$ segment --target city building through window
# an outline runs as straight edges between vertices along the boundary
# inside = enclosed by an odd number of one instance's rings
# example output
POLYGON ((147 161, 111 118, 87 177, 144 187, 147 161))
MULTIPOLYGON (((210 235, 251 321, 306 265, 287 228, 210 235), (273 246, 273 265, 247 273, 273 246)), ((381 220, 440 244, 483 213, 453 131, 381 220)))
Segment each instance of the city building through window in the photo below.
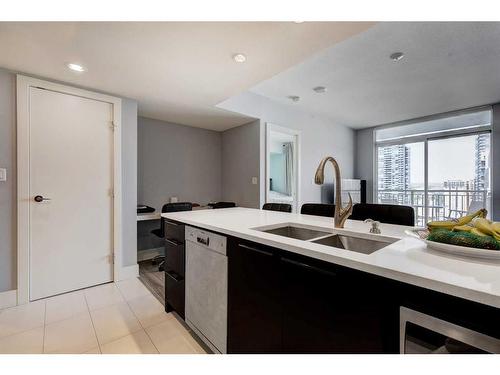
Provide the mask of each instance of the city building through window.
POLYGON ((491 108, 483 108, 478 110, 460 112, 381 128, 376 131, 376 198, 378 203, 397 204, 412 206, 415 211, 417 225, 424 226, 426 222, 433 220, 445 220, 462 216, 482 208, 491 209, 490 154, 491 108))

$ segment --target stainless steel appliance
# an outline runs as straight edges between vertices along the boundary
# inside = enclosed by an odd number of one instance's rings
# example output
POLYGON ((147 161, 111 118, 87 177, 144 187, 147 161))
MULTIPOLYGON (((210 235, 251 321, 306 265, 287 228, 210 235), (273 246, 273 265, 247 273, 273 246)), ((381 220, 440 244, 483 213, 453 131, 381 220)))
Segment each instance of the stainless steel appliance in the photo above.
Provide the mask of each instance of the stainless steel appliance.
POLYGON ((186 322, 203 341, 215 352, 227 353, 227 294, 228 282, 227 278, 228 266, 228 259, 226 255, 226 237, 191 227, 185 226, 186 249, 185 318, 186 322))
POLYGON ((481 333, 449 322, 405 307, 400 307, 400 353, 417 354, 463 354, 470 353, 474 354, 483 353, 500 353, 500 339, 495 338, 481 333))

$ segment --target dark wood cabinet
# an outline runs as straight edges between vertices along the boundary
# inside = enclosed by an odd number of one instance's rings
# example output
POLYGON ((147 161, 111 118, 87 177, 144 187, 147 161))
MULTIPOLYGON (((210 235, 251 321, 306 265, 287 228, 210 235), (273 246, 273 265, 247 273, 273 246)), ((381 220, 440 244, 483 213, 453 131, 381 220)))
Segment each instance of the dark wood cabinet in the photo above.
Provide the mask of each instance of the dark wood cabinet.
POLYGON ((166 220, 165 225, 165 308, 166 312, 176 311, 184 319, 185 307, 185 225, 170 220, 166 220))
POLYGON ((185 225, 181 223, 172 220, 166 219, 165 220, 165 238, 168 239, 173 240, 179 243, 184 243, 185 239, 185 225))
POLYGON ((283 351, 287 353, 317 353, 334 352, 336 348, 340 346, 336 337, 337 317, 337 305, 341 303, 339 296, 341 282, 338 274, 332 269, 327 270, 315 267, 300 260, 284 257, 279 261, 282 273, 282 294, 283 298, 282 341, 283 351))
POLYGON ((397 352, 397 306, 386 300, 380 281, 366 274, 301 256, 283 255, 281 261, 283 308, 283 352, 290 353, 386 353, 397 352))
POLYGON ((390 353, 398 351, 398 305, 387 301, 388 285, 382 285, 379 279, 363 273, 262 245, 234 238, 229 239, 228 348, 230 353, 390 353))
POLYGON ((185 275, 185 243, 181 243, 174 240, 165 239, 165 268, 164 266, 166 272, 173 272, 177 274, 182 277, 186 276, 185 275))
POLYGON ((400 342, 400 308, 405 307, 493 337, 500 338, 500 309, 386 278, 237 238, 228 237, 228 312, 227 341, 228 353, 398 353, 400 342))
POLYGON ((281 315, 279 261, 277 250, 261 245, 244 241, 234 238, 230 238, 228 244, 228 353, 276 353, 281 352, 281 315))

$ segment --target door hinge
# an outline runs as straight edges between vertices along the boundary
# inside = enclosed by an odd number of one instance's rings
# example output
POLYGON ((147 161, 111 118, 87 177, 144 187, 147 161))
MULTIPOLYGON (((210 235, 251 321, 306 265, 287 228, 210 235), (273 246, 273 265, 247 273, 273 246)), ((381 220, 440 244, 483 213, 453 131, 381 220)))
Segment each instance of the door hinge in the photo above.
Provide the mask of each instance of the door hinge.
POLYGON ((109 256, 110 262, 111 264, 115 264, 115 254, 113 254, 109 256))
POLYGON ((109 196, 112 198, 116 197, 115 196, 114 189, 112 188, 110 189, 109 190, 109 196))
POLYGON ((110 121, 110 125, 109 123, 110 129, 114 131, 117 126, 114 122, 115 121, 110 121))

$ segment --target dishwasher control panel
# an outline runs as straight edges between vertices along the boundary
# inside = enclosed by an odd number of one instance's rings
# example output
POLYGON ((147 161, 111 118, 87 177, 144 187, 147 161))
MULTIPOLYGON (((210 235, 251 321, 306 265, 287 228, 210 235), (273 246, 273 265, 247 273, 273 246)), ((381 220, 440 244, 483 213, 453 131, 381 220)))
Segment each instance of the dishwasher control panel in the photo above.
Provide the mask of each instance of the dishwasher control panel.
POLYGON ((214 251, 224 255, 226 255, 226 245, 227 241, 226 237, 207 231, 192 227, 186 225, 185 232, 185 237, 186 241, 190 241, 214 251))

